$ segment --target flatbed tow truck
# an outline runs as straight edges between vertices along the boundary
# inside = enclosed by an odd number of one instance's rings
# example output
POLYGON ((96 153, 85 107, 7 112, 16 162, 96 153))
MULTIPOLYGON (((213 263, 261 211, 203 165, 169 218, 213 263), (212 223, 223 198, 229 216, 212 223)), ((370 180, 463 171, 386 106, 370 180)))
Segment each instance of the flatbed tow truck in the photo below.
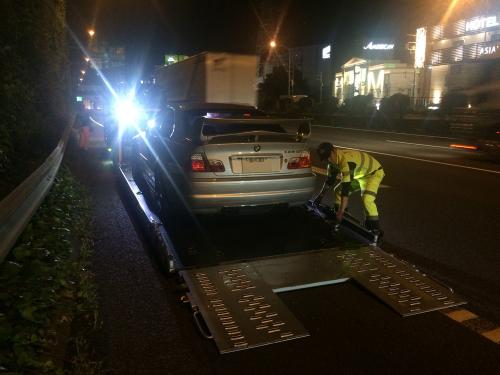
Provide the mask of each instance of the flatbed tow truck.
MULTIPOLYGON (((339 228, 334 228, 333 219, 335 215, 327 206, 309 203, 307 211, 301 214, 306 216, 315 215, 334 231, 345 238, 341 241, 350 249, 331 247, 309 251, 292 252, 270 257, 262 256, 255 259, 231 260, 212 265, 213 251, 208 251, 200 257, 193 242, 184 246, 195 256, 186 257, 177 250, 167 228, 150 208, 128 169, 122 166, 120 173, 134 197, 154 241, 162 252, 170 273, 178 272, 187 284, 189 291, 187 297, 201 331, 207 337, 213 337, 219 349, 223 353, 305 336, 308 334, 278 299, 277 293, 344 282, 350 279, 355 280, 401 315, 408 316, 465 304, 464 300, 445 287, 430 279, 416 268, 393 257, 376 246, 376 237, 348 215, 339 228), (231 335, 228 326, 241 335, 231 335), (205 323, 210 332, 202 330, 205 323), (243 337, 240 342, 234 337, 243 337), (273 315, 277 309, 279 314, 273 315)), ((185 219, 180 221, 190 233, 189 239, 202 237, 203 229, 185 219)), ((243 254, 245 258, 253 254, 243 254)), ((224 231, 223 236, 229 235, 224 231)))
MULTIPOLYGON (((211 217, 207 220, 187 214, 170 218, 163 223, 135 181, 129 166, 123 162, 118 164, 117 175, 122 191, 133 205, 135 215, 154 250, 164 272, 169 275, 178 275, 181 287, 181 301, 189 306, 196 326, 202 337, 213 341, 220 354, 243 351, 269 345, 282 346, 287 342, 302 342, 311 352, 310 341, 318 332, 317 327, 311 332, 303 323, 290 307, 289 292, 314 295, 318 289, 348 282, 355 284, 373 297, 374 311, 383 306, 392 310, 392 318, 399 320, 392 330, 401 325, 401 319, 416 319, 414 323, 403 324, 402 333, 410 327, 422 327, 422 321, 415 316, 438 310, 455 308, 466 303, 461 297, 413 265, 385 252, 377 246, 377 239, 348 214, 340 226, 334 222, 334 212, 328 206, 309 203, 306 207, 282 213, 272 213, 259 221, 253 216, 238 218, 211 217)), ((400 371, 426 373, 421 369, 436 370, 435 365, 424 361, 420 367, 411 364, 373 368, 375 373, 400 371)), ((494 365, 493 344, 476 335, 483 354, 488 358, 485 364, 487 369, 494 365)), ((330 336, 327 343, 323 335, 319 338, 324 350, 332 347, 336 337, 330 336)), ((282 364, 284 373, 300 373, 305 371, 282 364)), ((454 362, 454 356, 461 355, 460 349, 442 363, 454 362)), ((340 372, 350 372, 349 364, 342 364, 340 372)), ((278 372, 269 364, 263 372, 278 372)), ((316 364, 310 367, 325 370, 325 365, 316 364)), ((457 368, 468 369, 466 365, 458 363, 457 368)), ((415 344, 421 339, 413 338, 408 341, 415 344)), ((286 356, 298 348, 285 350, 286 356)), ((336 331, 335 322, 331 322, 332 332, 336 331)), ((351 344, 338 342, 341 347, 351 344)), ((455 333, 442 337, 456 337, 455 333)), ((448 363, 444 368, 453 369, 448 363)), ((456 325, 460 331, 466 328, 456 325)), ((429 343, 435 338, 428 336, 429 343)), ((232 359, 239 362, 240 356, 232 359)), ((410 346, 407 350, 416 350, 410 346)))

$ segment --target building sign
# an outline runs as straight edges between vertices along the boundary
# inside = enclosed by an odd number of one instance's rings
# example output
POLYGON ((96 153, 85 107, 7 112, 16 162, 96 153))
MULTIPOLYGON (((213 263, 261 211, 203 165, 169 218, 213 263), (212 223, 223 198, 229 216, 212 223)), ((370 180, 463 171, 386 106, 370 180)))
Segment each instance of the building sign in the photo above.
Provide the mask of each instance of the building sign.
POLYGON ((426 40, 426 27, 422 27, 417 29, 416 34, 415 58, 415 65, 414 63, 415 68, 420 68, 424 67, 425 62, 426 48, 427 41, 426 40))
POLYGON ((466 32, 472 31, 476 31, 492 27, 498 26, 500 25, 497 20, 497 16, 488 16, 490 17, 485 17, 475 18, 469 21, 467 21, 465 26, 466 32))
POLYGON ((487 46, 479 46, 477 50, 477 57, 480 58, 495 58, 499 56, 500 54, 500 42, 499 44, 487 46))
POLYGON ((328 45, 322 49, 322 58, 325 59, 330 59, 331 55, 331 45, 328 45))
POLYGON ((364 49, 367 50, 393 50, 395 45, 393 44, 377 43, 373 43, 373 41, 372 41, 362 48, 364 49))
POLYGON ((382 70, 376 71, 370 71, 368 72, 367 81, 367 92, 372 93, 373 93, 375 98, 382 98, 384 93, 384 80, 385 72, 382 68, 382 70))
POLYGON ((479 50, 479 56, 484 55, 491 55, 496 53, 497 46, 489 46, 485 47, 480 47, 479 50))

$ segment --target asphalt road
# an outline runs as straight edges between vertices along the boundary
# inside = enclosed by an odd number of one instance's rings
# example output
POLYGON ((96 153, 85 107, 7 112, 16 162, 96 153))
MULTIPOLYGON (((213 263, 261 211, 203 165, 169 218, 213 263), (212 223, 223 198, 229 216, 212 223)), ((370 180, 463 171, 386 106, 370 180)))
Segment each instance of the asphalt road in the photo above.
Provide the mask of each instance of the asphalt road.
MULTIPOLYGON (((93 224, 95 247, 93 267, 97 277, 100 307, 103 324, 94 341, 94 350, 112 374, 216 374, 343 373, 347 374, 378 373, 432 374, 469 373, 494 374, 500 366, 500 349, 497 345, 440 313, 436 312, 410 318, 402 318, 361 288, 352 283, 284 293, 281 298, 312 335, 308 338, 222 356, 218 354, 213 342, 204 340, 197 331, 187 306, 181 304, 176 279, 163 276, 136 222, 130 203, 117 189, 111 163, 96 152, 83 155, 71 149, 69 161, 72 169, 88 188, 92 199, 95 215, 93 224)), ((389 172, 381 197, 381 208, 384 214, 384 226, 387 232, 387 244, 401 252, 424 261, 441 273, 446 269, 466 275, 447 264, 446 259, 420 241, 404 240, 408 234, 394 235, 405 227, 405 219, 413 222, 412 210, 418 211, 419 205, 414 202, 408 212, 401 212, 403 199, 408 197, 407 188, 418 176, 406 181, 396 180, 396 172, 407 165, 399 160, 379 158, 389 172), (427 250, 432 257, 416 252, 421 247, 427 250), (433 260, 442 258, 443 263, 433 260)), ((275 244, 268 250, 285 249, 294 244, 271 236, 275 244)), ((239 240, 257 246, 257 233, 239 240)), ((304 239, 303 247, 315 242, 315 236, 305 238, 299 232, 298 237, 304 239)), ((429 222, 439 214, 435 212, 427 217, 421 214, 429 222)), ((427 171, 425 167, 416 167, 417 173, 427 171)), ((426 190, 426 198, 432 196, 434 190, 426 190)), ((262 235, 260 243, 271 243, 262 235)), ((431 176, 440 176, 437 169, 431 176)), ((419 228, 427 226, 420 222, 419 228)))
MULTIPOLYGON (((344 147, 369 151, 383 165, 386 175, 377 199, 381 215, 381 223, 385 231, 384 250, 395 253, 427 269, 439 279, 456 288, 484 314, 500 323, 500 165, 470 151, 451 149, 448 145, 461 142, 453 138, 374 131, 358 129, 335 128, 318 125, 313 128, 312 146, 325 141, 344 147)), ((357 207, 356 214, 362 215, 359 199, 352 204, 357 207)))

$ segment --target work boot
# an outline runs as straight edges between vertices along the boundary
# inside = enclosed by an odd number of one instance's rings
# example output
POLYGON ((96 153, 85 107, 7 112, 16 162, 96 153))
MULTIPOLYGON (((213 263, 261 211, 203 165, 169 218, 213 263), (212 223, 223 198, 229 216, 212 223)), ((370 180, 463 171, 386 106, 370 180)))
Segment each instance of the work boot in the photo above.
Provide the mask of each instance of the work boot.
POLYGON ((369 230, 374 233, 379 233, 380 231, 379 220, 367 219, 365 222, 365 227, 369 230))

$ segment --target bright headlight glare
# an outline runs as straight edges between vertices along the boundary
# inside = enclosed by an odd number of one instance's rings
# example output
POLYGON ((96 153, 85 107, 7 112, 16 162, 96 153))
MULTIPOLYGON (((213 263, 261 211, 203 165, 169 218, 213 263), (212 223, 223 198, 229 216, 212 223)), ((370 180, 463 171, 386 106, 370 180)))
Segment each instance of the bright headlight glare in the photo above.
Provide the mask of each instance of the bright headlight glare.
POLYGON ((124 101, 117 101, 115 108, 115 115, 119 123, 123 125, 131 125, 139 120, 140 114, 140 109, 138 105, 134 102, 130 100, 124 101))
POLYGON ((147 122, 147 126, 150 128, 152 128, 156 127, 156 120, 155 118, 151 118, 153 119, 149 119, 147 122))

